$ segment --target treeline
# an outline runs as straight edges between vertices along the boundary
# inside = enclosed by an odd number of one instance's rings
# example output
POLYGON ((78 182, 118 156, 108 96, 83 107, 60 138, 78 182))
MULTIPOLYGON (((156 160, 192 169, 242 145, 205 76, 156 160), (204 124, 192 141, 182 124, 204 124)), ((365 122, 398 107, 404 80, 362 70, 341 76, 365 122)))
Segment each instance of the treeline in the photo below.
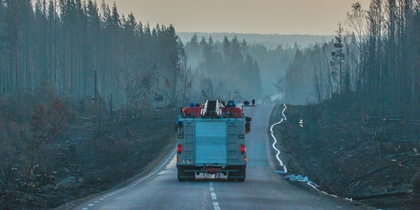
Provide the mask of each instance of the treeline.
POLYGON ((194 74, 194 78, 200 78, 200 84, 195 84, 200 90, 199 97, 204 98, 219 98, 225 100, 233 99, 240 100, 257 96, 262 94, 262 84, 258 62, 248 54, 248 45, 246 40, 239 41, 236 36, 230 40, 225 35, 223 42, 214 42, 211 36, 208 39, 203 36, 199 42, 197 35, 194 35, 186 45, 185 50, 188 60, 188 66, 194 74))
POLYGON ((278 86, 284 94, 284 101, 287 103, 297 104, 314 103, 314 102, 321 103, 325 100, 330 99, 333 91, 333 82, 331 73, 330 60, 331 60, 330 56, 333 49, 333 41, 322 44, 316 44, 312 47, 304 49, 296 49, 292 61, 288 65, 286 73, 283 79, 278 82, 278 86))
POLYGON ((250 46, 257 45, 261 45, 269 49, 276 49, 280 45, 284 48, 292 48, 297 43, 300 48, 306 48, 313 45, 315 43, 324 42, 333 38, 333 35, 314 35, 290 34, 265 34, 243 33, 228 33, 214 32, 210 33, 202 32, 179 32, 178 35, 184 42, 188 41, 195 35, 199 37, 209 37, 211 36, 214 42, 218 41, 222 42, 225 36, 229 39, 233 39, 236 35, 239 40, 245 39, 250 46))
POLYGON ((112 8, 103 2, 99 7, 95 1, 69 0, 36 0, 33 5, 31 0, 0 0, 0 85, 2 89, 2 94, 16 94, 23 91, 33 91, 43 83, 49 84, 62 94, 69 94, 80 98, 99 97, 105 98, 107 102, 113 100, 115 105, 126 105, 131 106, 150 105, 154 101, 176 105, 181 95, 182 62, 185 58, 183 52, 183 47, 176 34, 173 26, 168 27, 159 25, 153 28, 136 21, 132 13, 126 16, 119 14, 115 3, 112 8))
POLYGON ((297 43, 292 47, 284 47, 278 44, 272 49, 262 44, 254 44, 250 45, 246 39, 240 41, 234 34, 232 40, 224 36, 223 41, 214 41, 212 36, 199 38, 195 33, 189 42, 186 43, 185 49, 187 60, 187 65, 196 78, 200 78, 201 82, 192 84, 198 89, 205 90, 208 92, 216 92, 215 98, 220 96, 224 99, 229 97, 229 91, 231 99, 241 100, 244 98, 252 98, 261 99, 265 96, 270 96, 284 92, 282 79, 285 75, 289 64, 294 60, 295 53, 298 49, 297 43))
POLYGON ((372 0, 368 10, 363 10, 359 3, 352 4, 352 11, 347 13, 347 18, 344 24, 340 24, 335 38, 330 42, 322 46, 316 46, 310 49, 296 52, 295 61, 290 64, 286 78, 285 92, 287 100, 297 103, 315 102, 320 103, 324 102, 345 105, 351 105, 363 116, 387 116, 400 117, 404 119, 420 119, 420 93, 420 24, 420 11, 418 1, 406 0, 372 0), (294 99, 302 89, 311 90, 306 92, 305 98, 294 99), (348 27, 348 31, 344 29, 343 25, 348 27))
POLYGON ((120 15, 115 4, 111 8, 103 2, 99 7, 94 0, 0 0, 0 161, 0 209, 29 208, 52 208, 76 198, 92 193, 96 193, 131 176, 151 162, 165 145, 170 145, 172 122, 168 117, 176 115, 175 111, 152 110, 157 106, 177 106, 183 103, 185 92, 189 91, 183 82, 187 75, 184 66, 186 58, 183 49, 173 26, 168 27, 159 25, 152 28, 137 21, 133 15, 120 15), (70 190, 60 188, 60 182, 72 177, 73 185, 70 190), (106 184, 97 183, 105 175, 110 177, 106 184), (98 189, 92 189, 93 184, 98 184, 98 189), (143 153, 141 159, 135 156, 143 153))
POLYGON ((275 48, 271 49, 261 44, 254 44, 248 47, 248 51, 249 55, 257 61, 259 65, 260 69, 261 80, 263 81, 262 86, 265 96, 272 96, 284 92, 284 85, 283 79, 285 75, 289 65, 294 60, 296 52, 299 48, 296 43, 293 47, 286 47, 279 45, 275 48))

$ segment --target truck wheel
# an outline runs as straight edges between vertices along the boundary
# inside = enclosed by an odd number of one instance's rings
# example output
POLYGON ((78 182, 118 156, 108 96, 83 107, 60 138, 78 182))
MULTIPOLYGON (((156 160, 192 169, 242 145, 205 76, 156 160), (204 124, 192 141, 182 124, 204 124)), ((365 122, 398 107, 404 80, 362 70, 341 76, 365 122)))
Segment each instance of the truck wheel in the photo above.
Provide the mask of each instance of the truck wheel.
POLYGON ((183 172, 185 171, 181 168, 178 168, 178 181, 182 182, 183 181, 194 181, 195 179, 195 173, 193 172, 183 172))
POLYGON ((237 180, 239 182, 244 182, 244 181, 246 177, 246 170, 245 168, 241 168, 236 172, 229 172, 228 175, 228 181, 233 181, 237 180))
POLYGON ((186 181, 185 177, 184 179, 184 174, 182 169, 180 168, 178 168, 177 173, 177 177, 179 182, 186 181))
POLYGON ((241 172, 240 171, 240 176, 244 178, 242 178, 236 179, 240 182, 244 182, 244 181, 246 177, 246 169, 244 168, 240 170, 241 172))
POLYGON ((188 180, 189 181, 195 181, 195 174, 196 173, 193 172, 189 173, 190 177, 188 180))

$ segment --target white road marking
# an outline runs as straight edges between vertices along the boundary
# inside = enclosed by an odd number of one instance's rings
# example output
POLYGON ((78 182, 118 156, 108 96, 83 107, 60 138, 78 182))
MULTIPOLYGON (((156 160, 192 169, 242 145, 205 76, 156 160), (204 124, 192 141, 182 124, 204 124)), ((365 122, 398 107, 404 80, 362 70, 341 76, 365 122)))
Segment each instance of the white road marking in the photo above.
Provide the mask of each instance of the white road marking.
POLYGON ((216 194, 213 192, 211 192, 212 201, 213 200, 217 200, 216 194))
POLYGON ((211 194, 211 195, 213 202, 214 210, 221 210, 221 209, 218 202, 217 201, 217 197, 215 192, 214 191, 214 187, 213 182, 210 182, 210 187, 209 187, 211 194))
POLYGON ((221 210, 220 206, 219 206, 218 202, 213 202, 214 210, 221 210))

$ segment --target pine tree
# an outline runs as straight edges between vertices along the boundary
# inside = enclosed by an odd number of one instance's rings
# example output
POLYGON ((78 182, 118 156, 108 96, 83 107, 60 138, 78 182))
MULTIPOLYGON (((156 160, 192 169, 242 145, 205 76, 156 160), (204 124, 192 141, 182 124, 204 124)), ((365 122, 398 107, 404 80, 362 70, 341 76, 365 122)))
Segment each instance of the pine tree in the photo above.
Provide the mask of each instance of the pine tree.
POLYGON ((195 32, 194 34, 189 42, 186 44, 185 49, 186 54, 190 56, 188 60, 189 66, 189 67, 194 69, 198 68, 199 63, 202 59, 199 52, 201 52, 200 51, 197 34, 196 36, 195 32))

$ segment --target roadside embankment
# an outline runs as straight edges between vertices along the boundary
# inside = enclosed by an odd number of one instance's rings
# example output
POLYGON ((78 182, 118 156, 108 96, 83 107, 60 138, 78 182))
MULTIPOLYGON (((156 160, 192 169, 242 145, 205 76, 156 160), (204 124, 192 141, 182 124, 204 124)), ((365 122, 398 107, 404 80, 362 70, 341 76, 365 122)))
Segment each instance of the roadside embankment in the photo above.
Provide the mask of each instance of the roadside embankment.
MULTIPOLYGON (((274 134, 279 141, 276 146, 281 149, 281 159, 287 167, 289 174, 298 174, 306 176, 312 181, 318 185, 320 190, 345 198, 350 198, 378 208, 389 209, 393 208, 416 209, 420 204, 419 186, 420 144, 418 127, 410 126, 407 122, 403 125, 393 122, 372 119, 362 120, 354 116, 347 110, 338 111, 331 107, 325 105, 319 106, 296 106, 288 105, 285 114, 288 118, 281 125, 273 128, 274 134)), ((271 124, 278 122, 282 117, 283 105, 277 105, 273 112, 271 124)))

